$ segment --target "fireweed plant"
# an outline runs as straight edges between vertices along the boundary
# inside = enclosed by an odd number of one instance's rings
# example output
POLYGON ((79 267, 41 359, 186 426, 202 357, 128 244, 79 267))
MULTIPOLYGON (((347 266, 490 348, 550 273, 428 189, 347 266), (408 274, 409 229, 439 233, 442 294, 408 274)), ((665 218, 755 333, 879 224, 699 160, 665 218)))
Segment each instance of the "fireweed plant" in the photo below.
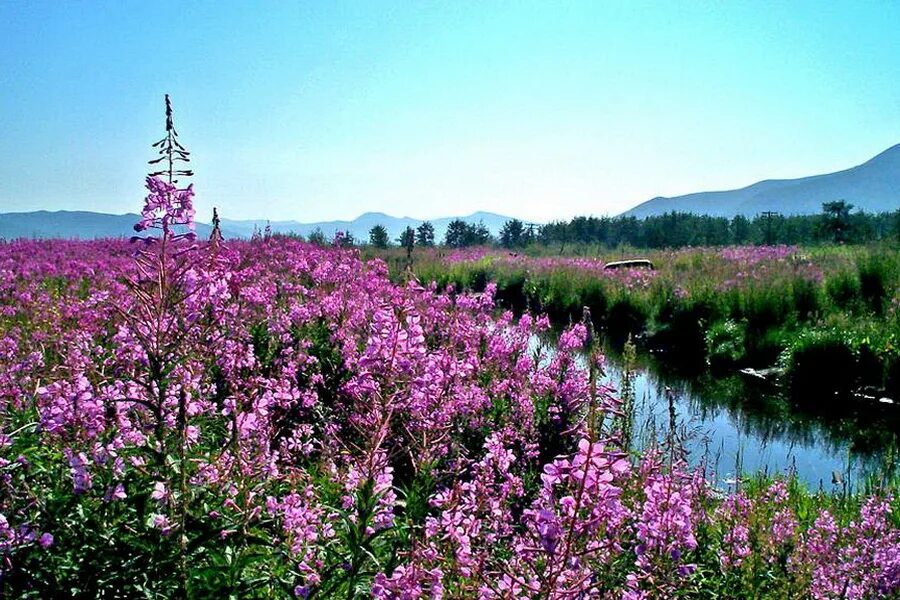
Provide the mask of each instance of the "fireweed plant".
MULTIPOLYGON (((708 367, 715 373, 733 372, 741 368, 774 368, 794 400, 813 413, 834 417, 852 417, 857 408, 863 414, 867 408, 852 397, 850 391, 877 390, 881 396, 900 398, 900 247, 886 243, 864 247, 836 247, 758 246, 641 251, 632 255, 649 257, 657 269, 604 269, 607 262, 629 257, 629 251, 580 247, 584 255, 559 255, 556 249, 536 245, 515 253, 487 248, 417 248, 412 271, 423 281, 437 281, 440 286, 453 285, 456 290, 481 291, 489 281, 497 284, 497 303, 518 313, 527 310, 548 315, 556 328, 579 319, 583 306, 590 306, 595 324, 609 340, 621 346, 631 335, 642 349, 665 353, 667 363, 694 374, 708 367), (823 369, 833 376, 820 378, 823 369)), ((398 249, 362 251, 387 260, 396 281, 405 276, 407 261, 398 249)))
POLYGON ((704 470, 688 468, 674 434, 640 456, 632 451, 622 431, 626 408, 607 384, 589 313, 562 333, 553 352, 532 342, 550 327, 547 317, 498 311, 492 284, 481 293, 463 294, 415 279, 392 284, 384 261, 362 261, 357 251, 268 235, 247 242, 193 237, 192 187, 178 188, 175 156, 163 146, 166 170, 151 175, 136 242, 18 241, 0 243, 0 593, 7 597, 506 598, 886 598, 900 595, 900 539, 893 496, 875 489, 867 497, 807 493, 790 477, 746 485, 730 495, 713 488, 704 470))

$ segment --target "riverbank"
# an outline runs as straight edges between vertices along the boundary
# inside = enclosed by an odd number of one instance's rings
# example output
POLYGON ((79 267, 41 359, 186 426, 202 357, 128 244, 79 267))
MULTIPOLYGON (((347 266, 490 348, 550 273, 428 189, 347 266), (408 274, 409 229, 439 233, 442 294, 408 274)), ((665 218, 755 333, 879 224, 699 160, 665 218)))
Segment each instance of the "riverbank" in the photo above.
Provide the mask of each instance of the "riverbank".
MULTIPOLYGON (((877 405, 882 398, 900 399, 900 251, 894 246, 800 248, 795 246, 703 248, 633 254, 651 260, 655 269, 603 269, 607 262, 633 256, 627 252, 572 256, 547 255, 547 248, 531 249, 528 254, 482 249, 453 250, 415 249, 410 269, 421 282, 435 282, 439 287, 482 292, 491 282, 499 305, 518 313, 528 310, 547 314, 555 325, 563 325, 580 319, 583 307, 589 307, 595 326, 611 341, 618 344, 631 337, 642 348, 664 357, 664 361, 689 371, 737 372, 747 368, 787 388, 795 402, 838 413, 849 403, 877 405)), ((377 256, 386 260, 396 280, 405 277, 406 257, 398 251, 379 252, 377 256)))
POLYGON ((710 478, 723 488, 760 476, 793 476, 808 490, 851 491, 873 485, 887 487, 897 476, 896 460, 900 441, 900 412, 889 406, 847 412, 837 419, 791 402, 785 390, 764 381, 737 373, 726 374, 707 372, 690 375, 671 367, 651 353, 635 353, 631 347, 622 352, 606 346, 608 380, 619 390, 632 413, 632 443, 639 449, 657 443, 670 426, 670 418, 673 410, 684 447, 689 450, 692 465, 706 465, 710 478))

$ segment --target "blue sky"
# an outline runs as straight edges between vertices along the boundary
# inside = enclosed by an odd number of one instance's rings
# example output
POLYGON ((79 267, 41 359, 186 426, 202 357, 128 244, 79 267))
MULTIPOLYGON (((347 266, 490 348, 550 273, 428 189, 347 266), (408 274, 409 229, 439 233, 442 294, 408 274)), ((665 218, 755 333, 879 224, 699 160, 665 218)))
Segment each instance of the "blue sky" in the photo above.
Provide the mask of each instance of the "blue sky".
POLYGON ((804 176, 853 166, 900 141, 900 2, 679 3, 601 2, 325 2, 309 3, 29 2, 6 0, 0 10, 0 211, 75 209, 121 213, 139 211, 151 143, 163 135, 163 93, 172 94, 181 140, 193 152, 198 210, 205 221, 214 204, 225 217, 317 220, 352 218, 367 210, 424 218, 486 210, 540 221, 582 214, 614 214, 653 196, 740 187, 764 178, 804 176))

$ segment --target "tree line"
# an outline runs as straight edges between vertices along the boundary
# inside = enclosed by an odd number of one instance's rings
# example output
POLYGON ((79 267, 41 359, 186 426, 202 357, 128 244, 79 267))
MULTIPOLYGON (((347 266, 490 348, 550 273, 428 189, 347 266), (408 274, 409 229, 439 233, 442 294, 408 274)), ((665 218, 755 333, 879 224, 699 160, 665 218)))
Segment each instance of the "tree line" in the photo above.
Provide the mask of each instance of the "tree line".
MULTIPOLYGON (((369 232, 368 245, 378 248, 386 248, 392 245, 409 248, 441 245, 452 248, 492 245, 511 249, 522 248, 531 244, 558 245, 562 251, 568 245, 598 245, 610 248, 626 245, 631 247, 652 249, 703 246, 839 243, 853 244, 890 239, 900 240, 900 211, 876 213, 854 212, 853 205, 842 201, 824 203, 820 215, 784 215, 772 212, 761 213, 752 218, 740 215, 731 218, 676 212, 641 219, 631 216, 601 217, 577 217, 537 226, 515 219, 508 220, 495 237, 482 222, 468 223, 460 219, 450 222, 442 240, 436 240, 434 225, 426 220, 416 228, 407 227, 396 240, 391 240, 386 227, 377 224, 369 232)), ((315 232, 308 237, 312 242, 327 243, 322 232, 315 232)), ((353 245, 358 242, 346 234, 342 239, 343 245, 353 245)))
POLYGON ((824 203, 822 213, 813 215, 784 215, 773 212, 765 212, 750 218, 740 215, 731 218, 675 212, 640 219, 626 216, 612 217, 577 217, 569 221, 558 221, 542 226, 536 240, 546 244, 598 244, 609 247, 627 245, 639 248, 673 248, 689 246, 718 246, 756 244, 773 244, 860 243, 889 239, 900 239, 900 211, 877 213, 853 212, 853 205, 842 201, 824 203))

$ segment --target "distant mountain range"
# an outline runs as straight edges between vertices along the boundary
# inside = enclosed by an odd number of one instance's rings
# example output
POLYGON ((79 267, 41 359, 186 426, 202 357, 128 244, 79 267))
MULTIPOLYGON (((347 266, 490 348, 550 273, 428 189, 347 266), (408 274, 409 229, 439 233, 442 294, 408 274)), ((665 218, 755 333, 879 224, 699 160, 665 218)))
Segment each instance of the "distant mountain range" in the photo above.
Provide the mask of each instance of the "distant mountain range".
MULTIPOLYGON (((15 213, 0 213, 0 238, 10 239, 21 238, 77 238, 86 239, 110 237, 114 238, 135 236, 133 226, 141 218, 136 214, 117 215, 82 211, 35 211, 15 213)), ((335 221, 312 223, 302 223, 293 221, 239 220, 221 219, 222 234, 227 238, 249 238, 257 228, 261 233, 268 224, 274 233, 296 233, 306 236, 318 228, 330 239, 337 231, 350 232, 358 241, 368 240, 369 230, 379 224, 387 229, 391 239, 395 240, 407 226, 416 227, 424 221, 407 217, 398 218, 381 213, 366 213, 352 221, 335 221)), ((459 218, 468 223, 482 222, 496 236, 509 217, 487 212, 477 212, 464 217, 447 217, 430 220, 434 227, 436 240, 442 240, 450 221, 459 218)), ((196 230, 199 237, 208 237, 212 226, 198 222, 196 230)))
POLYGON ((773 211, 785 214, 809 214, 820 213, 824 202, 843 200, 866 212, 894 211, 900 208, 900 143, 879 154, 861 165, 839 172, 796 179, 762 181, 741 189, 726 191, 703 192, 674 197, 657 197, 626 211, 623 215, 641 218, 663 214, 674 211, 730 217, 740 214, 754 216, 765 211, 773 211))
MULTIPOLYGON (((291 232, 306 236, 319 228, 329 239, 338 231, 352 234, 357 240, 363 241, 368 240, 370 229, 376 225, 381 225, 386 228, 391 240, 396 240, 408 226, 416 228, 424 221, 408 217, 394 217, 380 212, 367 212, 351 221, 340 220, 314 223, 302 223, 295 221, 276 221, 254 220, 237 221, 222 218, 221 223, 223 230, 231 231, 242 237, 250 237, 255 229, 263 230, 268 224, 275 233, 287 233, 291 232)), ((509 217, 487 212, 477 212, 467 216, 457 217, 445 217, 428 220, 434 226, 436 241, 442 240, 450 222, 456 219, 460 219, 468 223, 482 223, 496 236, 509 217)))
MULTIPOLYGON (((140 216, 136 214, 117 215, 84 211, 46 211, 11 213, 0 213, 0 238, 10 239, 23 238, 61 238, 82 239, 131 237, 136 234, 132 226, 140 220, 140 216)), ((198 223, 196 229, 198 236, 208 237, 212 230, 211 226, 198 223)))
MULTIPOLYGON (((765 211, 775 211, 784 214, 813 214, 821 212, 823 202, 843 200, 866 212, 894 211, 900 208, 900 143, 858 166, 834 173, 795 179, 762 181, 741 189, 726 191, 703 192, 668 198, 658 197, 645 202, 621 214, 641 218, 658 215, 673 211, 729 217, 739 214, 753 216, 765 211)), ((80 211, 0 213, 0 238, 76 238, 129 237, 134 234, 132 227, 140 218, 135 214, 117 215, 80 211)), ((306 236, 318 228, 330 239, 337 231, 349 232, 358 240, 367 240, 370 228, 379 224, 386 227, 391 239, 395 240, 407 226, 417 227, 423 220, 369 212, 351 221, 334 221, 311 223, 292 221, 239 220, 222 219, 222 229, 226 238, 251 237, 255 228, 261 231, 268 225, 277 233, 296 233, 306 236)), ((496 236, 509 217, 487 212, 478 212, 464 217, 446 217, 431 220, 438 242, 443 238, 449 223, 456 218, 472 223, 482 222, 496 236)), ((212 227, 198 222, 196 231, 200 237, 208 237, 212 227)))

